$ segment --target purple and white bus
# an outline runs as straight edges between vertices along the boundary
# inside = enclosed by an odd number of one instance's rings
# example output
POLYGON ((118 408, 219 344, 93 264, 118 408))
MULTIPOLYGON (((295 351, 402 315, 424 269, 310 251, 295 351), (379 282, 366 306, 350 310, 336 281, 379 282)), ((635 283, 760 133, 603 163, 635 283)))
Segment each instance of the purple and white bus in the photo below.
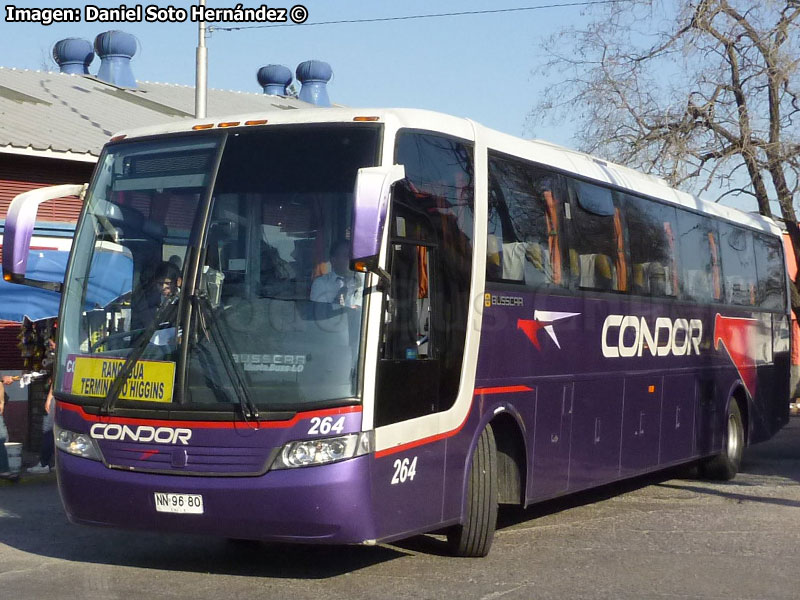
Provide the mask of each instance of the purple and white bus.
MULTIPOLYGON (((273 541, 376 544, 445 528, 454 554, 480 557, 490 550, 499 503, 525 505, 678 464, 699 461, 703 475, 733 478, 746 445, 767 439, 787 422, 790 342, 787 278, 779 228, 772 221, 695 199, 652 177, 550 144, 509 137, 463 119, 417 110, 357 110, 307 109, 174 124, 119 134, 105 147, 86 195, 63 288, 55 378, 57 463, 60 491, 69 519, 78 523, 273 541), (124 255, 122 272, 99 269, 101 252, 124 255), (92 297, 94 289, 115 290, 111 300, 92 297)), ((6 224, 4 278, 26 284, 27 246, 38 203, 50 195, 45 191, 15 201, 6 224)))

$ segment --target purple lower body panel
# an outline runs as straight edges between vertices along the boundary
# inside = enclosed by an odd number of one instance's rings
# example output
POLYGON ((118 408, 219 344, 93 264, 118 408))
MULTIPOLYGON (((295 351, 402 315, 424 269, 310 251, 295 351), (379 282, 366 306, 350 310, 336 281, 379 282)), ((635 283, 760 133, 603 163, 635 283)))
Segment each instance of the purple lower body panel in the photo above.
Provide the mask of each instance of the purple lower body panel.
POLYGON ((60 494, 69 519, 74 523, 165 532, 216 535, 233 538, 288 542, 340 543, 358 543, 376 538, 370 503, 370 464, 367 456, 323 466, 271 471, 256 477, 181 476, 132 472, 110 469, 100 462, 76 457, 60 451, 57 456, 60 494), (155 492, 163 493, 202 494, 204 514, 175 514, 155 511, 155 492))

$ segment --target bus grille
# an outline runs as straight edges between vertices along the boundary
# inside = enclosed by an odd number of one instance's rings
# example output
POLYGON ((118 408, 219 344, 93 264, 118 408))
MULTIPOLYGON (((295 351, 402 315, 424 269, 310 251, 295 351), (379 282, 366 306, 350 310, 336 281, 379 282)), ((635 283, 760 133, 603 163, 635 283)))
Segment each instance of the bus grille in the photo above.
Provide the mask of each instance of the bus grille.
POLYGON ((107 465, 111 468, 159 473, 218 476, 230 476, 261 475, 265 473, 278 450, 267 448, 182 446, 173 446, 138 444, 134 446, 123 444, 114 445, 102 444, 102 451, 107 465))

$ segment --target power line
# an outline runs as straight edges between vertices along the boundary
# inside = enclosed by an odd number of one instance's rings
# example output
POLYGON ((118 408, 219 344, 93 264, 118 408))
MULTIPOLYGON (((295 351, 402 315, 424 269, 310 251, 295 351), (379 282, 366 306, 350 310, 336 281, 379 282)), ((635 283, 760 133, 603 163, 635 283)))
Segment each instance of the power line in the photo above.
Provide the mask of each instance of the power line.
POLYGON ((577 2, 499 9, 491 9, 476 11, 464 11, 444 13, 409 15, 403 16, 375 18, 295 23, 283 23, 259 25, 231 26, 215 26, 208 28, 214 31, 237 31, 251 29, 297 26, 312 26, 369 23, 435 18, 505 13, 539 10, 546 9, 576 7, 617 3, 621 0, 587 0, 577 2))

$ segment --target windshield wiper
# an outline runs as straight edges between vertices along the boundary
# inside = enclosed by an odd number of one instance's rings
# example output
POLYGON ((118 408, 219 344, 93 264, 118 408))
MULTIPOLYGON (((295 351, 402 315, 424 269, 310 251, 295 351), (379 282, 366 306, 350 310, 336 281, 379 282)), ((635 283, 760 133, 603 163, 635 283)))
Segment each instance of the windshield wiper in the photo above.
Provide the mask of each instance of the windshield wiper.
POLYGON ((251 397, 246 385, 232 360, 232 352, 223 334, 219 329, 219 325, 214 317, 210 301, 204 294, 191 296, 198 313, 198 324, 207 339, 210 336, 217 349, 228 377, 235 389, 243 416, 247 419, 252 418, 259 419, 259 412, 251 397))
POLYGON ((171 321, 177 309, 178 297, 176 296, 167 303, 159 307, 151 323, 142 331, 141 335, 124 362, 117 375, 110 385, 106 399, 100 407, 100 414, 111 414, 118 399, 122 387, 129 376, 134 366, 144 352, 150 341, 153 334, 165 322, 171 321))

